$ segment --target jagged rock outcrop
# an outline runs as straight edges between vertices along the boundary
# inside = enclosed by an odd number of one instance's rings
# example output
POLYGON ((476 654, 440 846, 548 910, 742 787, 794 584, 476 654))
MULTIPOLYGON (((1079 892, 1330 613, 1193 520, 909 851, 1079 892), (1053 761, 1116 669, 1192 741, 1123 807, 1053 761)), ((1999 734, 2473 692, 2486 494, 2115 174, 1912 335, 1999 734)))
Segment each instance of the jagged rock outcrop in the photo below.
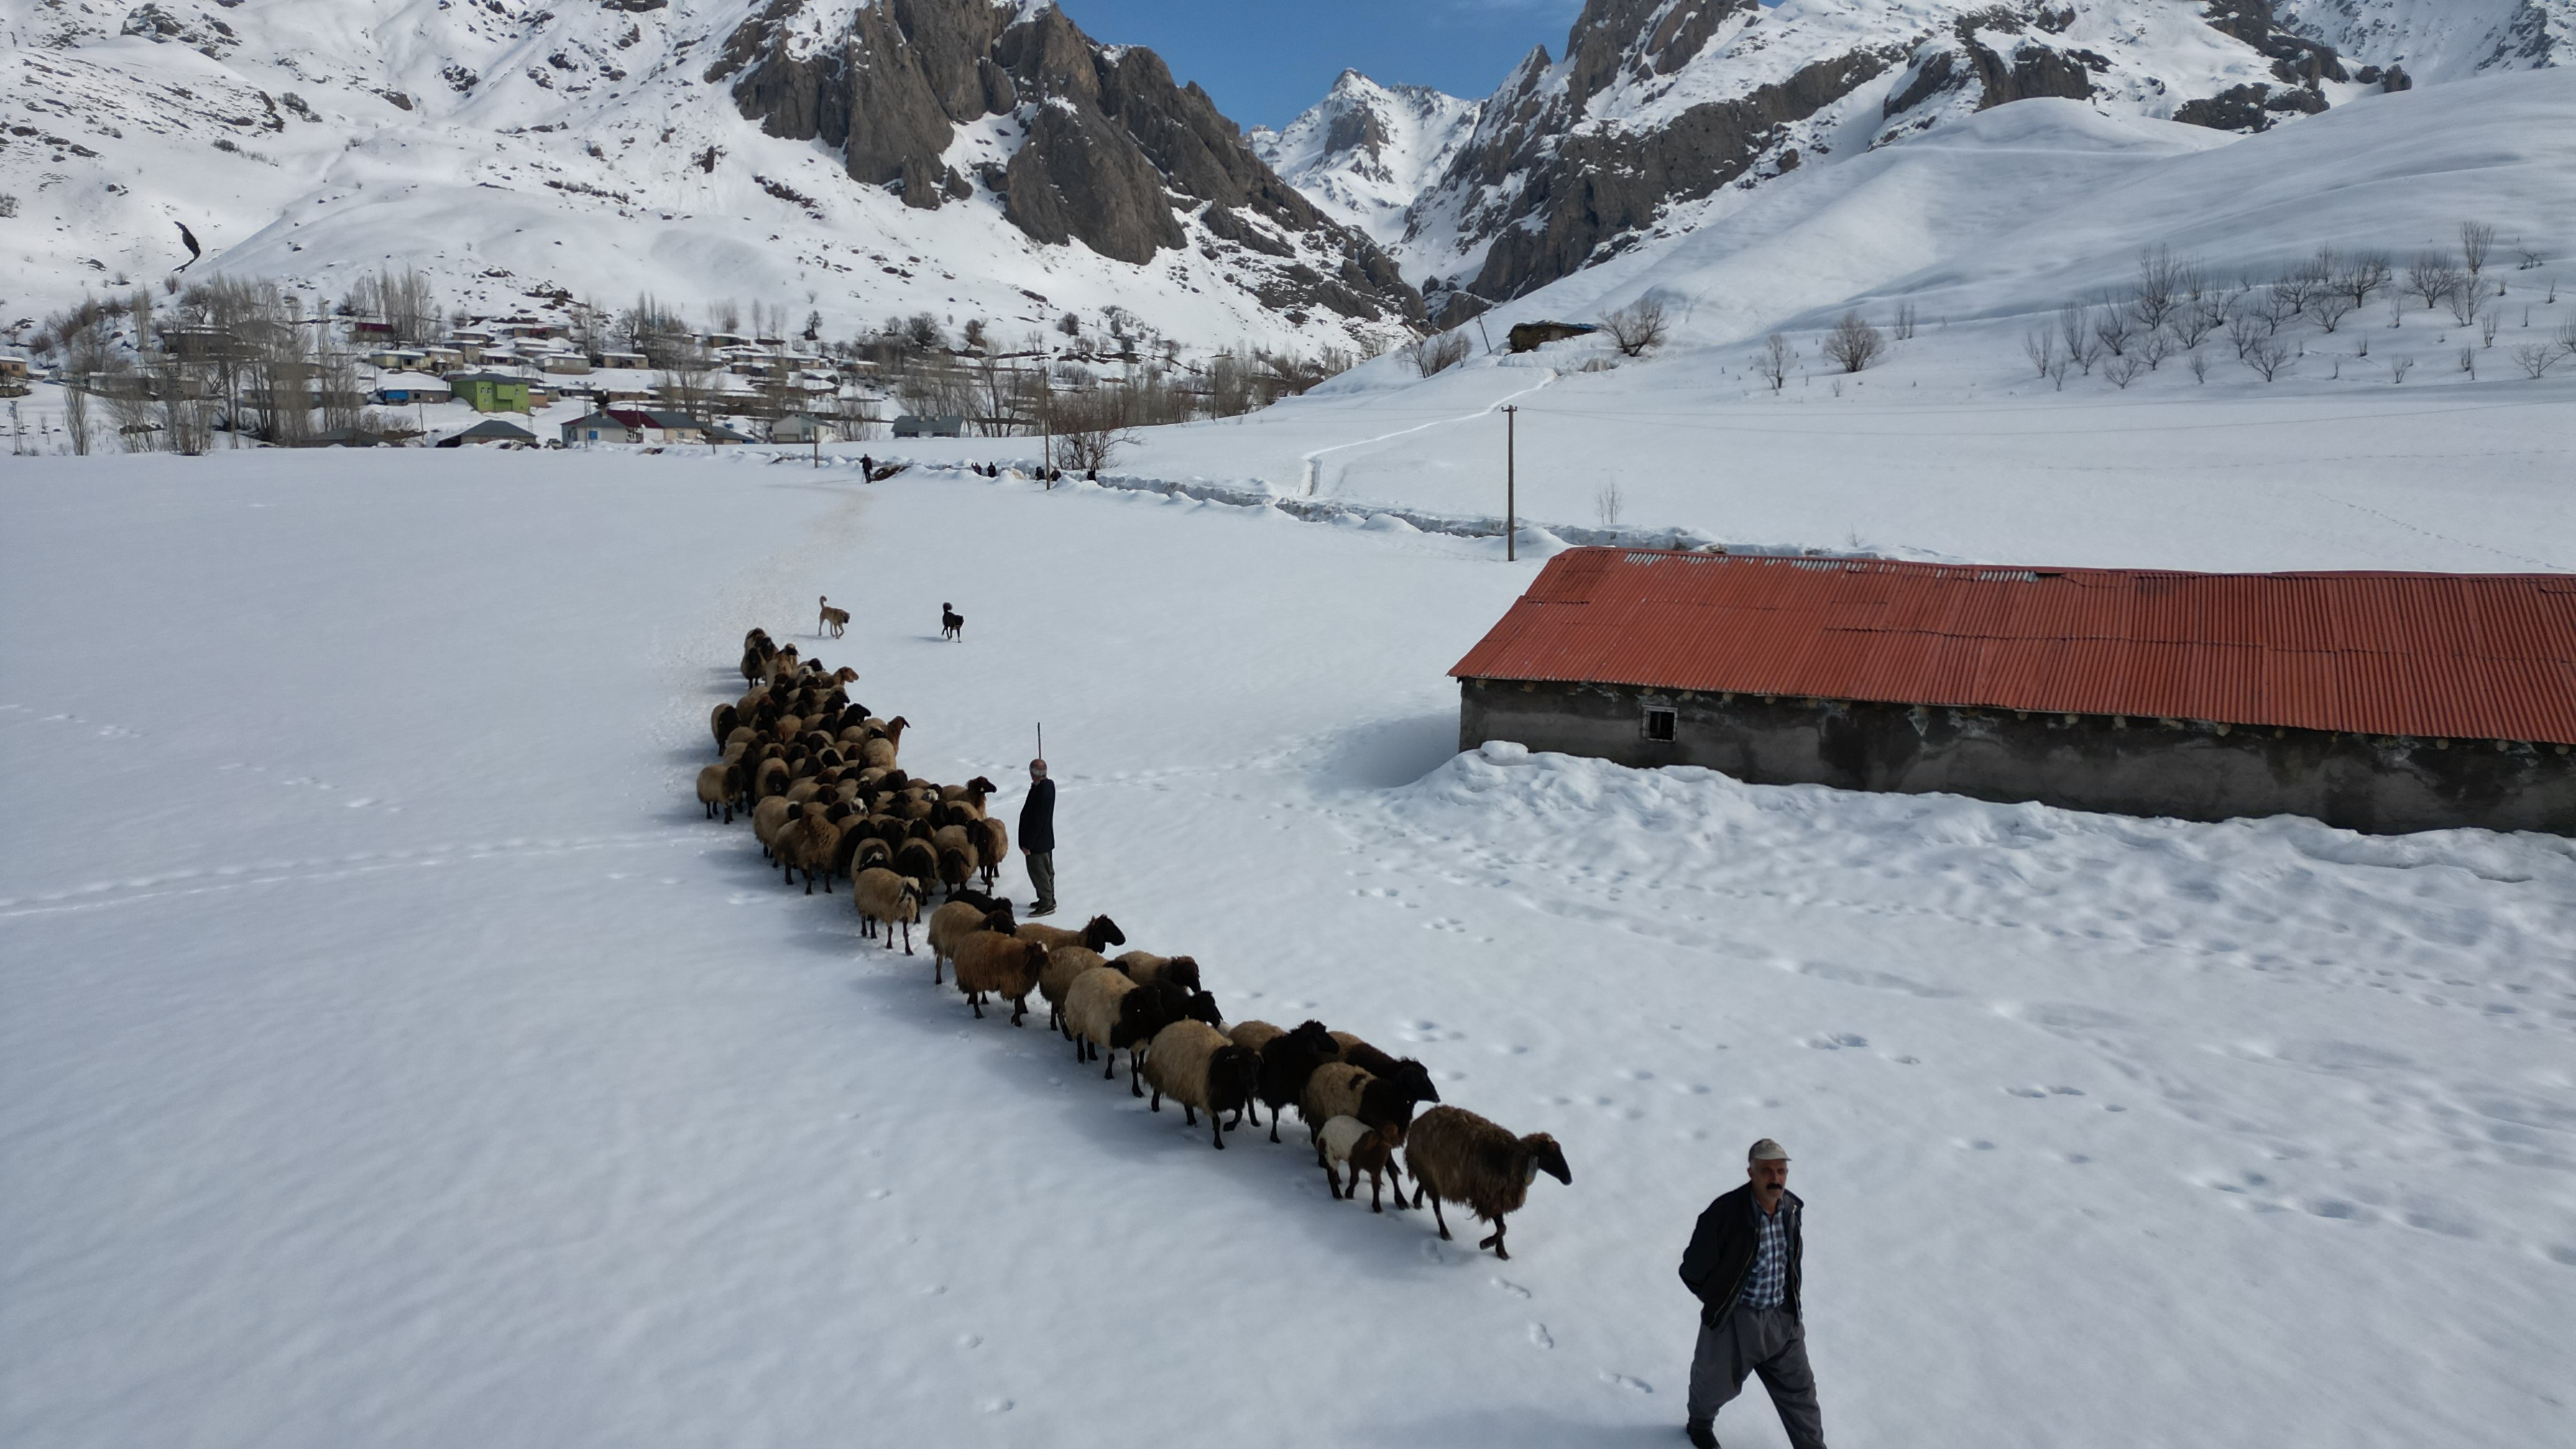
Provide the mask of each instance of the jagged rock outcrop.
POLYGON ((2380 73, 2395 69, 2410 79, 2436 83, 2488 72, 2560 66, 2576 58, 2576 0, 2272 0, 2278 23, 2380 73))
POLYGON ((1289 261, 1260 283, 1265 302, 1282 307, 1317 306, 1352 317, 1419 317, 1420 299, 1373 241, 1329 218, 1272 171, 1198 85, 1179 86, 1160 57, 1143 47, 1102 47, 1053 6, 1006 6, 987 0, 888 0, 851 12, 837 34, 819 34, 808 0, 776 0, 729 36, 706 78, 729 83, 737 106, 771 135, 819 142, 839 151, 852 179, 895 189, 910 206, 930 209, 973 195, 977 183, 999 194, 1005 218, 1031 238, 1049 244, 1078 242, 1107 257, 1136 264, 1191 243, 1185 218, 1200 218, 1213 244, 1289 261), (965 176, 945 160, 962 128, 998 123, 1009 157, 965 176))
POLYGON ((1445 317, 1526 293, 1655 235, 1691 226, 1689 208, 1723 188, 1753 186, 1848 148, 1858 134, 1872 147, 1896 143, 1958 117, 2023 100, 2054 98, 2237 131, 2256 131, 2373 88, 2406 83, 2385 69, 2356 82, 2331 41, 2295 31, 2277 10, 2296 3, 2415 3, 2411 0, 1914 0, 1763 6, 1755 0, 1589 0, 1572 26, 1562 63, 1535 49, 1491 98, 1445 173, 1409 208, 1397 247, 1445 317), (2175 26, 2206 27, 2200 38, 2177 44, 2175 26))

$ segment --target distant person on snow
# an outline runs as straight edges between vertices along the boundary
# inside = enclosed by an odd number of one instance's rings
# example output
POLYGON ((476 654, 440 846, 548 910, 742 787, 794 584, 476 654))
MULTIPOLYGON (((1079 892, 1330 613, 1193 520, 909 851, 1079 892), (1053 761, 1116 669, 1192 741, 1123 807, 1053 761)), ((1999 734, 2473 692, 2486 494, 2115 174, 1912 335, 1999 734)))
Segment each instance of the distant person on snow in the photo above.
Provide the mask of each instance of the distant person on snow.
POLYGON ((1049 915, 1056 910, 1055 885, 1052 857, 1055 844, 1053 825, 1055 786, 1048 776, 1047 763, 1042 758, 1030 761, 1032 784, 1019 816, 1017 833, 1036 898, 1030 912, 1032 917, 1049 915))
POLYGON ((1793 1449, 1824 1449, 1815 1383, 1806 1354, 1800 1307, 1801 1200, 1785 1188, 1789 1157, 1775 1140, 1755 1141, 1748 1153, 1747 1183, 1717 1198, 1700 1216, 1680 1267, 1681 1280, 1704 1305, 1688 1390, 1686 1434, 1696 1449, 1715 1449, 1714 1416, 1740 1392, 1748 1372, 1761 1375, 1793 1449))

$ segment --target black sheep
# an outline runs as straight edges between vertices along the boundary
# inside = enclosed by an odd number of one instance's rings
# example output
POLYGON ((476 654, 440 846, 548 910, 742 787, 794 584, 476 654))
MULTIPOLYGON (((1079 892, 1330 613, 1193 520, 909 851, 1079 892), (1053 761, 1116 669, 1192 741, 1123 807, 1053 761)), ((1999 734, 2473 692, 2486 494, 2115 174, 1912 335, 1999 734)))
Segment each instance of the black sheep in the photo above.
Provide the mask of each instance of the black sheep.
POLYGON ((1270 1141, 1279 1142, 1278 1119, 1285 1106, 1300 1101, 1308 1078, 1319 1065, 1340 1059, 1342 1047, 1319 1021, 1309 1020, 1265 1044, 1261 1050, 1262 1068, 1258 1091, 1259 1101, 1271 1110, 1270 1141))
POLYGON ((1340 1059, 1365 1070, 1379 1079, 1396 1084, 1416 1102, 1439 1102, 1440 1098, 1425 1066, 1416 1059, 1393 1057, 1363 1040, 1347 1033, 1337 1033, 1334 1038, 1342 1045, 1340 1059))

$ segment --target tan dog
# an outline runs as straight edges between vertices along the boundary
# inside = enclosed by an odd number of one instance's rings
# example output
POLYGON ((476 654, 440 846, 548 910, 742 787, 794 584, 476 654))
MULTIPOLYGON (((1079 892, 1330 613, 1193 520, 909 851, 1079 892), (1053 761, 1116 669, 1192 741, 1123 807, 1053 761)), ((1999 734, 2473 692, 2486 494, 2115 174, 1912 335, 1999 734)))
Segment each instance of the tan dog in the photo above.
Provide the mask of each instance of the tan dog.
POLYGON ((818 625, 818 638, 827 627, 832 638, 841 637, 851 617, 848 611, 828 605, 828 596, 817 596, 821 607, 818 625))

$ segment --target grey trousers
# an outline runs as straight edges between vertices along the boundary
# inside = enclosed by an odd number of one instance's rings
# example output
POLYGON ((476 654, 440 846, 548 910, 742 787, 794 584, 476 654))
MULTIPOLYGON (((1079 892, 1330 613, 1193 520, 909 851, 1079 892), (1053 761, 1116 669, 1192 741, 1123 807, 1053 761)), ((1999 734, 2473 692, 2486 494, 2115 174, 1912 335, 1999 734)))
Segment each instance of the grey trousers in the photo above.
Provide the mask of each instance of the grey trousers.
POLYGON ((1815 1383, 1806 1355, 1802 1323, 1784 1308, 1754 1309, 1738 1305, 1729 1309, 1714 1325, 1700 1328, 1690 1379, 1687 1412, 1691 1420, 1713 1420, 1719 1410, 1737 1396, 1748 1373, 1758 1373, 1770 1395, 1793 1449, 1824 1449, 1815 1383))
POLYGON ((1051 905, 1055 904, 1055 883, 1051 851, 1025 853, 1025 863, 1039 905, 1051 905))

